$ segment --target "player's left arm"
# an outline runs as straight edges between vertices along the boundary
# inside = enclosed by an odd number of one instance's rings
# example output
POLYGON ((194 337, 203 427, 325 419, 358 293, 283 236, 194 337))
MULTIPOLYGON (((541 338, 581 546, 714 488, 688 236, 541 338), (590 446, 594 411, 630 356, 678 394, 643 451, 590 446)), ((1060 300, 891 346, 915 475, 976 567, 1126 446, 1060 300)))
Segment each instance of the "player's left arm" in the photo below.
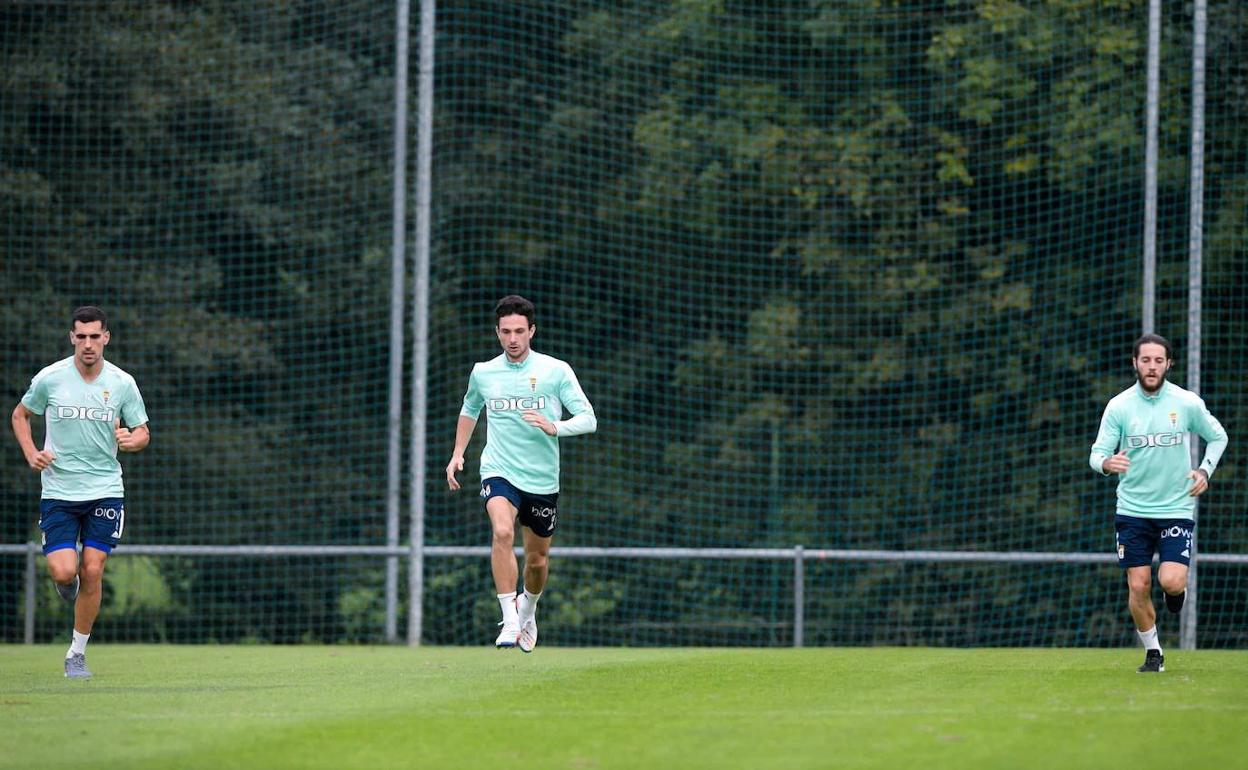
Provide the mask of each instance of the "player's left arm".
POLYGON ((565 364, 558 388, 558 394, 561 404, 573 415, 569 419, 552 421, 536 410, 527 410, 521 415, 525 422, 538 428, 550 436, 565 437, 596 432, 597 422, 592 405, 584 393, 571 367, 565 364))
POLYGON ((1190 496, 1198 496, 1207 490, 1211 478, 1229 442, 1228 436, 1223 426, 1211 413, 1201 398, 1196 400, 1189 413, 1191 429, 1207 441, 1204 456, 1199 466, 1188 474, 1192 481, 1192 488, 1189 493, 1190 496))
POLYGON ((119 451, 132 453, 142 451, 150 442, 150 430, 148 426, 148 418, 144 402, 136 384, 131 381, 129 397, 123 401, 120 411, 121 416, 114 421, 114 431, 119 451), (123 419, 125 425, 130 427, 123 427, 123 419))
POLYGON ((150 442, 150 433, 147 423, 133 428, 121 427, 119 419, 115 424, 115 435, 119 450, 125 452, 138 452, 145 448, 150 442))
POLYGON ((575 374, 570 366, 565 365, 559 393, 560 400, 572 417, 567 420, 557 420, 554 424, 557 437, 562 437, 594 433, 597 427, 597 419, 592 405, 586 396, 575 374))

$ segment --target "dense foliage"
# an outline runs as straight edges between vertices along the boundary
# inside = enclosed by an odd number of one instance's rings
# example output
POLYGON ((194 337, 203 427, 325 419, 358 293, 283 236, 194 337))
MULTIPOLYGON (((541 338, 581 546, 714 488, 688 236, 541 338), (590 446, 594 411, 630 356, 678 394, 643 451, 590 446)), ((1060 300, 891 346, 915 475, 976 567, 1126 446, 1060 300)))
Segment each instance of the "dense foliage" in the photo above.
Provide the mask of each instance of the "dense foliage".
MULTIPOLYGON (((439 2, 435 108, 427 538, 434 545, 484 544, 488 532, 473 494, 445 495, 441 475, 470 364, 496 354, 488 308, 504 292, 527 294, 539 304, 537 348, 571 361, 600 416, 600 434, 565 442, 563 545, 1108 551, 1113 486, 1090 473, 1085 459, 1104 401, 1129 383, 1127 348, 1140 326, 1146 2, 968 0, 858 3, 695 0, 439 2)), ((152 414, 153 447, 126 464, 135 540, 147 543, 384 543, 394 63, 393 7, 374 2, 165 3, 6 3, 0 9, 1 388, 14 404, 38 368, 67 353, 63 321, 74 304, 96 301, 115 317, 112 359, 137 376, 152 414)), ((812 570, 807 609, 815 642, 1118 644, 1128 629, 1115 573, 1074 568, 828 566, 812 570), (1077 595, 1069 618, 1027 596, 1077 595)), ((110 576, 116 634, 140 638, 377 639, 380 562, 177 558, 135 561, 110 576)), ((552 589, 564 643, 785 642, 790 564, 559 563, 552 589)), ((1222 1, 1210 8, 1202 391, 1235 440, 1248 420, 1241 355, 1248 177, 1248 11, 1222 1)), ((1186 338, 1190 8, 1167 5, 1162 59, 1158 329, 1180 343, 1186 338)), ((493 623, 489 582, 478 560, 429 560, 428 639, 472 643, 493 623)), ((1201 545, 1210 552, 1245 551, 1247 491, 1234 443, 1202 512, 1201 545)), ((1247 599, 1234 570, 1208 570, 1206 643, 1243 645, 1247 599)), ((37 484, 14 451, 0 470, 6 543, 30 538, 37 484)), ((0 569, 0 630, 13 639, 21 571, 0 569)), ((1184 383, 1185 345, 1173 379, 1184 383)))

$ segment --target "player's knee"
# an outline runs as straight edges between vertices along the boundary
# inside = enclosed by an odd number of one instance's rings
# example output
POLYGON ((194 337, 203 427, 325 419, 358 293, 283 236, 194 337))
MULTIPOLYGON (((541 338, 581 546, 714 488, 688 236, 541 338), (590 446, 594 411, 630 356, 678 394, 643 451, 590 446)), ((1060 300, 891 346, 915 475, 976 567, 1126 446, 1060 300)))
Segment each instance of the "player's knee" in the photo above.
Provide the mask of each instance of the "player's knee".
POLYGON ((51 579, 55 582, 63 585, 71 582, 77 572, 77 565, 74 563, 49 563, 49 572, 51 579))
POLYGON ((100 563, 83 563, 80 574, 84 587, 96 586, 101 582, 104 570, 104 565, 101 561, 100 563))
POLYGON ((1164 591, 1169 594, 1174 595, 1180 594, 1185 590, 1186 584, 1186 575, 1167 575, 1158 577, 1164 591))
POLYGON ((514 540, 514 526, 510 523, 503 523, 495 522, 493 525, 493 538, 495 543, 503 543, 510 545, 514 540))
POLYGON ((1147 575, 1137 576, 1133 575, 1128 577, 1128 585, 1131 593, 1138 596, 1140 595, 1147 596, 1151 590, 1151 578, 1147 575))
POLYGON ((548 556, 545 554, 525 554, 525 563, 526 569, 545 569, 548 565, 548 556))

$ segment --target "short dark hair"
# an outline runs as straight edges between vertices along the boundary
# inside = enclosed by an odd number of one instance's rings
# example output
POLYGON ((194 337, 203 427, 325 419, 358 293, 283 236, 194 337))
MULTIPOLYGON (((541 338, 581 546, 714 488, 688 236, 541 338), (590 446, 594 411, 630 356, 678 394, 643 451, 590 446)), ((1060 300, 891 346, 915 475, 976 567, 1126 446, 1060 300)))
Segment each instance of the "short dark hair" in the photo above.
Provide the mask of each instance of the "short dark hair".
POLYGON ((1154 344, 1161 345, 1165 350, 1167 360, 1174 360, 1173 348, 1170 342, 1165 338, 1160 335, 1152 333, 1146 333, 1137 339, 1133 347, 1133 359, 1138 359, 1141 347, 1145 344, 1154 344))
POLYGON ((105 314, 99 307, 87 305, 78 307, 71 315, 71 331, 76 323, 81 322, 85 324, 100 321, 102 330, 108 330, 108 324, 105 314))
POLYGON ((499 300, 495 307, 496 325, 504 317, 510 315, 522 315, 526 317, 530 328, 535 324, 535 308, 533 303, 524 297, 517 295, 508 295, 499 300))

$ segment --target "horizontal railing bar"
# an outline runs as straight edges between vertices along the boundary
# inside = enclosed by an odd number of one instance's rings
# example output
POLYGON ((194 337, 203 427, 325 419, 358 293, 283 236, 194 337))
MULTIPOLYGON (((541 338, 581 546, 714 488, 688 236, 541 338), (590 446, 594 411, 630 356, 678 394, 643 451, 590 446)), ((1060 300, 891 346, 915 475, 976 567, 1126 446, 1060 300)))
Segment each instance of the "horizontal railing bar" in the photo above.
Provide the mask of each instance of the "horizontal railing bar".
MULTIPOLYGON (((1117 559, 1113 553, 913 550, 907 551, 868 549, 802 549, 802 558, 809 560, 862 562, 939 563, 1058 563, 1115 564, 1117 559)), ((315 556, 408 556, 412 550, 410 545, 127 545, 115 551, 116 555, 179 556, 239 556, 248 557, 315 556)), ((797 548, 697 548, 556 546, 551 549, 551 556, 584 558, 701 559, 762 559, 791 560, 797 558, 797 548)), ((427 546, 422 550, 427 557, 488 557, 491 551, 489 546, 427 546)), ((1202 554, 1198 558, 1203 563, 1248 565, 1248 554, 1202 554)), ((0 544, 0 554, 23 554, 40 548, 35 543, 0 544)), ((522 554, 524 549, 516 547, 517 554, 522 554)))

